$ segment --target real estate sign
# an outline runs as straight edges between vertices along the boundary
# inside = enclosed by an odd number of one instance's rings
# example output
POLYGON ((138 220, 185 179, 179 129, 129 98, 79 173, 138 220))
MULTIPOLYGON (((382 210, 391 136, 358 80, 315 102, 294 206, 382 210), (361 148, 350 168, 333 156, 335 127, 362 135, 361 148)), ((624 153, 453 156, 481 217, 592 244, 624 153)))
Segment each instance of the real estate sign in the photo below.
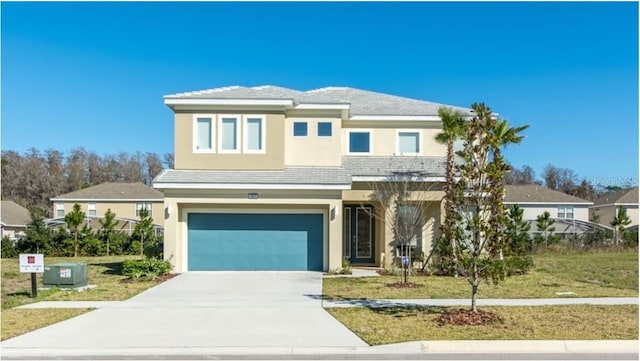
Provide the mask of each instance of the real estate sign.
POLYGON ((21 273, 44 273, 44 259, 43 254, 19 254, 19 267, 21 273))

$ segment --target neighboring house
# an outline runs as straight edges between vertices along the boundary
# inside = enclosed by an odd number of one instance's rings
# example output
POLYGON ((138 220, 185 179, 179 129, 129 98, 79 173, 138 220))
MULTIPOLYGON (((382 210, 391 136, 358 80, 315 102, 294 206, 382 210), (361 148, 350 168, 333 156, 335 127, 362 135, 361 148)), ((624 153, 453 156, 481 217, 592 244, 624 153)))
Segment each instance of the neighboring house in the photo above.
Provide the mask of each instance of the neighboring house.
POLYGON ((638 191, 638 186, 610 194, 604 195, 595 200, 593 205, 589 209, 589 214, 591 219, 597 218, 598 223, 611 227, 611 223, 616 216, 617 216, 618 208, 622 207, 626 208, 628 217, 630 218, 631 222, 627 227, 631 227, 638 226, 639 222, 638 203, 639 192, 638 191))
POLYGON ((594 203, 587 200, 573 196, 535 184, 529 185, 505 185, 505 197, 504 201, 505 205, 518 204, 523 210, 523 219, 528 221, 532 224, 531 231, 535 233, 537 231, 536 224, 537 217, 547 211, 554 220, 555 233, 566 237, 573 234, 580 234, 594 227, 589 221, 589 207, 594 203))
MULTIPOLYGON (((440 104, 345 87, 331 87, 308 91, 301 91, 274 86, 246 87, 234 86, 165 96, 163 101, 174 113, 175 169, 164 170, 154 181, 154 187, 163 191, 166 209, 164 248, 165 257, 173 263, 175 272, 194 270, 329 270, 340 268, 345 257, 354 265, 380 266, 392 261, 397 249, 390 227, 380 215, 379 205, 372 201, 372 182, 382 182, 396 170, 421 170, 434 186, 422 194, 427 205, 424 224, 415 246, 415 252, 429 252, 441 220, 446 147, 433 140, 442 127, 438 112, 440 104)), ((455 107, 467 116, 471 115, 469 109, 455 107)))
POLYGON ((119 228, 130 233, 131 229, 139 218, 139 212, 142 208, 149 210, 156 228, 162 228, 164 221, 163 193, 140 182, 134 183, 107 182, 51 198, 53 209, 53 221, 49 224, 63 224, 65 215, 72 211, 75 203, 79 204, 81 209, 89 219, 94 219, 91 223, 92 228, 96 229, 100 226, 96 219, 102 218, 109 208, 114 213, 119 221, 119 228))
POLYGON ((28 210, 12 201, 7 201, 3 200, 1 203, 0 216, 1 220, 0 224, 2 229, 2 238, 7 237, 12 240, 15 240, 25 235, 26 228, 31 220, 30 214, 28 210))

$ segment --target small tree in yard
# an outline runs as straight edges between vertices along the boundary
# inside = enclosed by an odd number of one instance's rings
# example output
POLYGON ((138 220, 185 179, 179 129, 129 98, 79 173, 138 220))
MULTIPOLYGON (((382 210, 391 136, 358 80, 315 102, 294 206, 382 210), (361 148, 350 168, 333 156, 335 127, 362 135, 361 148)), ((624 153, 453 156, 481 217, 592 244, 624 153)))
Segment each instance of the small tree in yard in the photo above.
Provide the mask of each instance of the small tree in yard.
POLYGON ((537 244, 543 243, 547 246, 552 243, 557 242, 558 238, 554 233, 556 228, 552 225, 556 222, 550 215, 549 211, 545 211, 545 212, 537 216, 536 225, 537 229, 540 233, 535 236, 534 238, 537 244))
POLYGON ((74 204, 72 212, 68 213, 64 218, 68 228, 73 236, 74 257, 78 257, 79 243, 79 237, 81 233, 80 225, 85 221, 86 212, 82 212, 80 208, 80 204, 74 204))
POLYGON ((610 223, 613 228, 614 226, 615 240, 616 244, 620 243, 622 237, 625 231, 625 227, 631 223, 631 219, 628 217, 626 208, 619 206, 617 212, 617 213, 613 220, 610 223))
POLYGON ((506 231, 507 219, 506 208, 503 203, 504 191, 504 175, 508 167, 501 154, 501 148, 510 143, 518 143, 523 138, 517 134, 526 127, 509 128, 505 120, 499 121, 492 114, 490 109, 483 104, 472 104, 475 117, 465 123, 463 135, 464 147, 459 153, 463 162, 457 167, 460 179, 454 186, 453 201, 455 210, 461 215, 462 221, 457 225, 463 237, 457 243, 455 249, 456 254, 455 261, 458 274, 466 278, 471 287, 471 312, 477 313, 477 293, 482 278, 490 278, 496 283, 505 276, 503 254, 506 242, 506 231), (504 134, 510 134, 510 139, 505 139, 504 134))
POLYGON ((109 256, 110 254, 110 242, 112 238, 115 231, 115 226, 119 223, 115 220, 116 214, 109 209, 108 209, 104 216, 104 218, 99 220, 100 226, 101 224, 100 234, 106 243, 106 255, 109 256))
POLYGON ((514 204, 509 207, 509 214, 508 216, 509 220, 507 226, 507 237, 510 243, 509 246, 510 251, 519 256, 524 255, 531 251, 531 238, 529 233, 531 228, 530 223, 523 220, 524 211, 518 204, 514 204))
POLYGON ((39 209, 35 209, 30 212, 31 220, 26 229, 26 236, 22 239, 18 241, 18 250, 21 252, 29 252, 42 253, 48 248, 50 239, 52 238, 52 232, 45 224, 43 211, 39 209))
POLYGON ((425 221, 425 215, 427 207, 435 202, 428 202, 426 192, 434 187, 433 183, 426 182, 426 172, 412 169, 421 169, 416 163, 416 167, 410 167, 406 170, 400 168, 392 173, 383 181, 370 183, 370 187, 373 191, 370 199, 380 204, 380 211, 372 214, 391 228, 396 245, 400 249, 402 272, 401 284, 408 285, 408 277, 411 271, 413 253, 413 248, 417 246, 425 221), (406 260, 406 263, 401 260, 406 260))
POLYGON ((150 215, 150 212, 145 208, 139 209, 139 214, 140 220, 136 225, 134 231, 133 238, 139 240, 140 244, 140 256, 144 255, 145 242, 150 243, 154 240, 153 223, 153 219, 150 215))

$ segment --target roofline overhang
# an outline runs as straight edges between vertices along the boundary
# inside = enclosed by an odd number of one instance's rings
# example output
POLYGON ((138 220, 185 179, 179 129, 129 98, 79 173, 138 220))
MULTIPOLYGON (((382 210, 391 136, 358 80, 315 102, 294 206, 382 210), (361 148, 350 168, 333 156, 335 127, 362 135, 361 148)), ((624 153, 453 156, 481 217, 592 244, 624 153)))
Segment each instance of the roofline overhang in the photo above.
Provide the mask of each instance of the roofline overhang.
MULTIPOLYGON (((355 182, 397 182, 391 179, 387 176, 352 176, 352 181, 355 182)), ((447 177, 432 176, 434 177, 425 177, 417 178, 414 180, 410 180, 410 182, 445 182, 447 177)), ((406 181, 403 179, 399 179, 398 182, 406 181)))
POLYGON ((96 198, 92 199, 88 198, 53 198, 49 201, 56 202, 131 202, 135 201, 154 202, 163 202, 165 198, 138 198, 126 199, 116 198, 112 199, 106 198, 96 198))
POLYGON ((509 201, 503 201, 504 204, 508 204, 529 205, 544 205, 546 206, 550 204, 557 205, 574 205, 587 207, 591 205, 593 203, 591 202, 558 202, 550 201, 542 202, 544 201, 536 202, 531 202, 509 201))
POLYGON ((198 189, 202 190, 207 189, 230 189, 253 190, 337 190, 347 190, 351 189, 351 184, 334 184, 330 185, 320 184, 272 184, 248 183, 244 184, 234 183, 168 183, 154 183, 153 187, 157 189, 198 189))
POLYGON ((593 207, 601 207, 618 206, 638 206, 638 203, 607 203, 605 204, 593 204, 593 207))
POLYGON ((244 106, 276 106, 293 107, 293 99, 206 99, 196 98, 198 99, 190 98, 164 98, 164 103, 169 106, 182 105, 221 105, 244 106))
POLYGON ((295 105, 294 105, 292 109, 301 110, 350 110, 350 104, 346 103, 300 103, 295 105))

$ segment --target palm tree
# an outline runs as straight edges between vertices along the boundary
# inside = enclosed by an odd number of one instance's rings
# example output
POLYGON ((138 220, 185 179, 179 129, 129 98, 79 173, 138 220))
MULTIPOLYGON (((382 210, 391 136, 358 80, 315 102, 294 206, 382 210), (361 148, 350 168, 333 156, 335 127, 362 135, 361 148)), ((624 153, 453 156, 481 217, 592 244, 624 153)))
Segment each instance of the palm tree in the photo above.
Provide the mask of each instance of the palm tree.
POLYGON ((82 212, 80 208, 80 204, 74 204, 72 212, 68 213, 64 218, 65 222, 66 222, 68 227, 74 235, 74 257, 78 256, 79 245, 78 240, 78 234, 80 233, 79 226, 84 222, 86 213, 82 212))
MULTIPOLYGON (((445 195, 444 199, 445 219, 441 228, 441 237, 449 249, 446 253, 450 253, 451 257, 455 257, 455 227, 457 227, 457 213, 452 203, 454 188, 455 162, 454 143, 462 135, 464 127, 464 120, 461 113, 450 108, 442 107, 437 111, 442 121, 442 132, 436 135, 435 140, 441 144, 447 144, 447 150, 446 169, 445 173, 446 181, 444 188, 445 195)), ((440 252, 441 262, 443 257, 445 252, 440 252)), ((443 268, 451 268, 446 266, 443 268)))

